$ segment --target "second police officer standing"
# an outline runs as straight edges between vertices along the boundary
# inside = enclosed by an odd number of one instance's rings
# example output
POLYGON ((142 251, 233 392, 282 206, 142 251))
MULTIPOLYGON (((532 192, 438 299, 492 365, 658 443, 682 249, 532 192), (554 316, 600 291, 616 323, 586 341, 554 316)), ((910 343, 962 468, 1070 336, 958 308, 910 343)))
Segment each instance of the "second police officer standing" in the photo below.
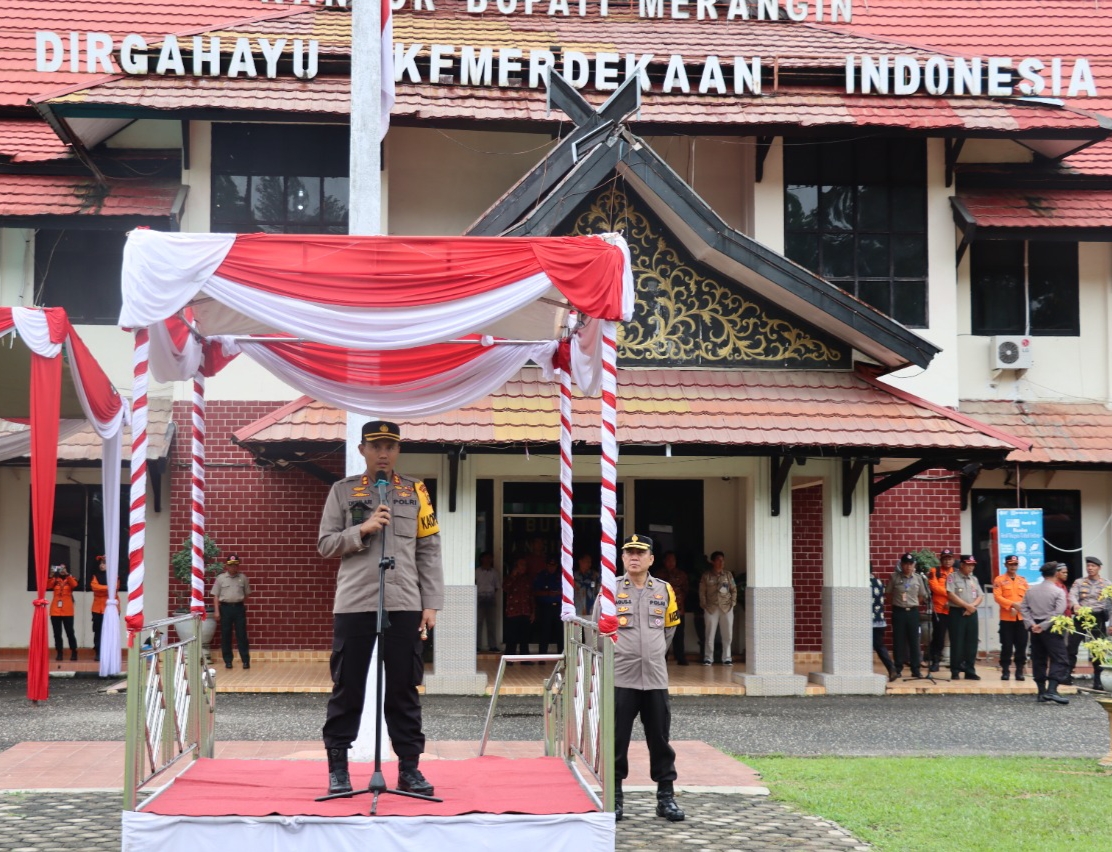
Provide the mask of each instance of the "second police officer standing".
POLYGON ((947 588, 950 604, 950 654, 951 680, 957 680, 963 671, 967 680, 981 680, 975 669, 978 640, 978 608, 984 599, 980 584, 974 573, 976 561, 972 555, 961 555, 959 569, 951 574, 947 580, 947 588))
MULTIPOLYGON (((670 743, 670 710, 665 655, 681 618, 674 592, 668 583, 648 574, 653 563, 652 540, 646 536, 632 535, 624 543, 622 553, 625 575, 617 580, 616 595, 617 636, 614 649, 615 799, 615 819, 623 819, 624 801, 621 785, 628 774, 628 752, 634 720, 640 715, 650 758, 650 776, 657 785, 657 815, 673 822, 686 818, 674 799, 675 752, 670 743)), ((596 622, 602 606, 598 599, 593 615, 596 622)))

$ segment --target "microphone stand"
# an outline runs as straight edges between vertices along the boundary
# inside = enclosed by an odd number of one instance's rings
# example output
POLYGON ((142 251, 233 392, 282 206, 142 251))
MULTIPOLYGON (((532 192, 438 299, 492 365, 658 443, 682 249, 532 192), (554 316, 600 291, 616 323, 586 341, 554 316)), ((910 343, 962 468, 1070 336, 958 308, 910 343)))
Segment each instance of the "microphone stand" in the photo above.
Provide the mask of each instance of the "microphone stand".
MULTIPOLYGON (((443 799, 428 795, 388 788, 382 769, 382 726, 384 695, 384 664, 383 645, 385 629, 390 625, 384 603, 386 570, 395 569, 395 558, 386 554, 386 528, 380 531, 381 545, 381 554, 379 562, 379 577, 376 628, 376 685, 375 708, 375 752, 373 773, 366 789, 356 791, 326 795, 314 800, 318 802, 339 798, 349 798, 370 793, 373 797, 369 815, 377 815, 377 806, 380 795, 384 793, 440 803, 443 799)), ((377 479, 380 506, 386 504, 386 479, 377 479)))

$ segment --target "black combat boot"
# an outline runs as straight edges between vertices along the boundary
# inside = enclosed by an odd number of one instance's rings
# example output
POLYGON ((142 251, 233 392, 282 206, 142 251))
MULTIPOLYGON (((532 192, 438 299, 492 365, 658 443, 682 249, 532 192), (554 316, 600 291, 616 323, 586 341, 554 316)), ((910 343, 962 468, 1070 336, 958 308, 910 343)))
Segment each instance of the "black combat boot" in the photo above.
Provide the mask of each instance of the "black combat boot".
POLYGON ((1050 680, 1046 691, 1043 697, 1044 701, 1050 701, 1060 705, 1069 705, 1069 700, 1058 693, 1058 681, 1050 680))
POLYGON ((1010 679, 1010 675, 1009 671, 1007 667, 1003 667, 1001 671, 1001 681, 1007 681, 1010 679))
POLYGON ((614 807, 615 821, 622 821, 624 814, 624 795, 620 785, 615 792, 614 807))
POLYGON ((332 795, 344 793, 352 793, 352 787, 348 767, 348 750, 341 748, 328 748, 326 751, 328 762, 329 780, 328 795, 332 795))
POLYGON ((1036 684, 1037 690, 1037 694, 1036 698, 1037 702, 1042 702, 1046 701, 1045 696, 1045 682, 1036 680, 1036 684))
POLYGON ((1025 681, 1024 670, 1024 666, 1017 664, 1015 674, 1015 680, 1020 682, 1025 681))
POLYGON ((409 758, 400 758, 399 763, 398 785, 397 789, 404 792, 410 792, 426 796, 433 796, 435 787, 423 776, 418 767, 418 758, 411 757, 409 758))
POLYGON ((658 783, 656 816, 662 817, 671 822, 683 821, 686 817, 675 801, 672 781, 658 783))

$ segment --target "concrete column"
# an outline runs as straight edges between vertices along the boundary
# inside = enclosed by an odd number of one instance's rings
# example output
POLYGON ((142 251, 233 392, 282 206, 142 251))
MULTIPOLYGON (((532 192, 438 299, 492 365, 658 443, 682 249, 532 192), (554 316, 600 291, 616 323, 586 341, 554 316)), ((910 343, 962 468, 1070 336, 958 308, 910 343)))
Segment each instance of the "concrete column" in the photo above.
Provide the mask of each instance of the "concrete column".
POLYGON ((824 686, 829 694, 885 694, 886 679, 872 671, 871 590, 869 584, 869 557, 868 470, 863 471, 850 497, 851 514, 844 515, 843 485, 847 472, 841 459, 819 462, 825 468, 823 487, 823 522, 826 557, 822 595, 823 629, 823 669, 810 675, 810 680, 824 686))
POLYGON ((476 670, 476 592, 474 582, 475 540, 476 520, 474 467, 469 457, 459 460, 455 512, 449 511, 450 495, 449 463, 446 456, 442 463, 437 485, 437 515, 439 523, 444 566, 445 590, 444 608, 438 613, 434 649, 434 674, 426 674, 425 685, 427 694, 483 694, 487 686, 487 675, 476 670))
POLYGON ((806 678, 794 673, 794 595, 792 585, 792 539, 790 482, 786 484, 781 494, 780 514, 774 518, 771 513, 771 461, 763 458, 755 460, 747 485, 747 532, 746 541, 748 586, 746 592, 746 671, 734 675, 745 687, 748 695, 805 695, 806 678))

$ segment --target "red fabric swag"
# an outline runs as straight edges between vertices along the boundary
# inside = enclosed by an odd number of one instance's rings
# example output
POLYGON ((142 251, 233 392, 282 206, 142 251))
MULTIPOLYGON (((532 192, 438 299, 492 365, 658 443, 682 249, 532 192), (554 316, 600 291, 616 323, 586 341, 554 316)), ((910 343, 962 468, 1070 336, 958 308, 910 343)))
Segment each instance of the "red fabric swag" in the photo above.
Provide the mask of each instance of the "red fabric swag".
POLYGON ((396 238, 254 234, 237 236, 234 245, 215 274, 273 294, 323 304, 389 308, 413 307, 447 302, 483 294, 543 272, 578 310, 601 319, 620 319, 623 258, 621 249, 595 237, 533 238, 446 238, 434 237, 396 238))
MULTIPOLYGON (((404 350, 375 351, 346 349, 309 342, 294 343, 269 343, 265 345, 290 364, 308 373, 330 380, 355 385, 386 387, 425 380, 465 364, 490 351, 486 346, 462 344, 436 344, 404 350)), ((478 340, 477 336, 472 335, 462 339, 478 340)))
POLYGON ((62 358, 46 358, 32 353, 31 370, 31 406, 32 420, 31 453, 32 479, 32 512, 35 564, 36 594, 29 646, 27 696, 32 701, 47 700, 49 692, 47 609, 44 599, 49 561, 57 465, 62 358))

